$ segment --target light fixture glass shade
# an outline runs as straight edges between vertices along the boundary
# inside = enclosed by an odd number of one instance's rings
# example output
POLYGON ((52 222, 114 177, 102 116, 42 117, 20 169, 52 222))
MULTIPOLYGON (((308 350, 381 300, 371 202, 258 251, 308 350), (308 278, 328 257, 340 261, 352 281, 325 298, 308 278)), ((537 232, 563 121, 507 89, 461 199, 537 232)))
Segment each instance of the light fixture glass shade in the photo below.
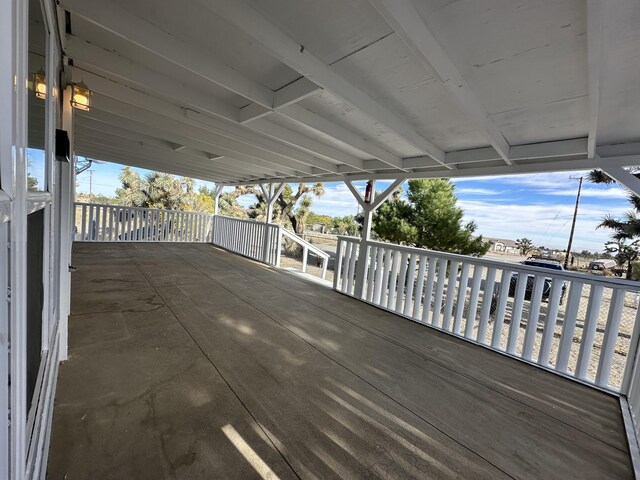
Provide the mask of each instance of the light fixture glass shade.
POLYGON ((46 99, 47 91, 45 72, 41 69, 34 74, 33 85, 35 96, 40 99, 46 99))
POLYGON ((74 108, 85 111, 89 111, 91 104, 91 97, 92 93, 86 85, 82 82, 73 85, 72 89, 72 93, 71 104, 74 108))

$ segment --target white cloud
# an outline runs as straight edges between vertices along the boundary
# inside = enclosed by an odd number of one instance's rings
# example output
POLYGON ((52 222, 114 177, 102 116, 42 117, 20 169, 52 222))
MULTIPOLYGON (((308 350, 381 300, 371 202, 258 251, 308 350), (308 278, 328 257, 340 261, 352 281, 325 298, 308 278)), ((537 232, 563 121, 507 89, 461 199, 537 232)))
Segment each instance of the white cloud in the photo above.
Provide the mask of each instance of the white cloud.
POLYGON ((327 183, 325 186, 325 194, 320 198, 314 198, 312 209, 315 213, 337 216, 353 215, 357 212, 358 204, 348 188, 344 183, 339 183, 331 184, 327 183))
MULTIPOLYGON (((581 193, 581 197, 601 198, 608 199, 624 199, 628 197, 628 193, 624 188, 618 187, 599 188, 589 187, 583 187, 581 193)), ((537 193, 545 195, 558 196, 564 196, 575 197, 577 193, 577 190, 565 189, 544 189, 540 190, 537 190, 537 193)))
MULTIPOLYGON (((573 212, 573 205, 555 205, 551 204, 521 205, 512 204, 502 205, 488 202, 471 200, 460 200, 458 205, 465 211, 465 221, 474 220, 478 226, 477 233, 490 237, 513 239, 524 237, 530 238, 535 245, 542 245, 555 248, 565 248, 568 240, 573 212)), ((591 204, 582 204, 579 209, 574 238, 574 250, 588 249, 594 251, 601 251, 605 242, 609 237, 610 232, 605 229, 596 229, 604 215, 609 214, 616 216, 623 214, 623 209, 611 209, 603 206, 591 204)))
POLYGON ((458 194, 466 195, 471 195, 488 196, 499 195, 504 192, 500 190, 495 190, 483 188, 470 188, 472 187, 467 188, 463 187, 464 188, 456 188, 455 192, 457 196, 458 194))

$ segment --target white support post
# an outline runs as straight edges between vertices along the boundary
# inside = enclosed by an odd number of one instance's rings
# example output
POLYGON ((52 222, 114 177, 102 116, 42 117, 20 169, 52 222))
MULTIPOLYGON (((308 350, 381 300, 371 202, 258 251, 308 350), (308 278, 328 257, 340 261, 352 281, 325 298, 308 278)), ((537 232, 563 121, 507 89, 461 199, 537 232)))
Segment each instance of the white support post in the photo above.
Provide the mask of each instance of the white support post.
POLYGON ((219 213, 219 199, 223 190, 224 186, 225 185, 220 185, 216 184, 214 194, 214 215, 218 215, 219 213))
POLYGON ((270 183, 268 188, 263 184, 259 184, 260 189, 261 189, 264 196, 267 208, 266 214, 265 223, 271 223, 273 216, 273 207, 277 199, 283 190, 286 184, 284 183, 279 184, 275 185, 272 183, 270 183))
MULTIPOLYGON (((268 263, 268 253, 272 240, 272 228, 268 226, 271 222, 273 218, 273 205, 283 190, 286 184, 282 183, 277 185, 270 183, 268 188, 263 184, 258 184, 265 198, 267 208, 265 220, 265 227, 263 241, 263 258, 265 263, 268 263)), ((277 254, 275 261, 279 266, 279 258, 277 254)), ((278 251, 280 247, 279 243, 275 251, 278 251)), ((278 235, 277 241, 280 240, 278 235)))
MULTIPOLYGON (((75 156, 72 151, 71 155, 73 160, 70 164, 61 166, 59 206, 61 218, 60 233, 60 290, 59 309, 60 313, 59 330, 59 361, 65 361, 68 357, 68 317, 70 313, 71 289, 71 279, 70 268, 72 259, 71 254, 75 214, 75 156)), ((70 104, 71 94, 71 86, 67 86, 63 93, 62 128, 67 131, 71 145, 73 145, 73 109, 70 104)))
POLYGON ((355 297, 361 299, 363 294, 366 271, 367 255, 367 243, 370 239, 372 223, 372 216, 376 209, 393 194, 394 191, 404 182, 406 178, 398 178, 391 183, 380 195, 376 195, 375 188, 375 180, 373 180, 372 191, 372 199, 371 203, 365 203, 362 195, 355 187, 351 181, 345 181, 345 183, 363 210, 364 217, 363 226, 356 270, 355 297))

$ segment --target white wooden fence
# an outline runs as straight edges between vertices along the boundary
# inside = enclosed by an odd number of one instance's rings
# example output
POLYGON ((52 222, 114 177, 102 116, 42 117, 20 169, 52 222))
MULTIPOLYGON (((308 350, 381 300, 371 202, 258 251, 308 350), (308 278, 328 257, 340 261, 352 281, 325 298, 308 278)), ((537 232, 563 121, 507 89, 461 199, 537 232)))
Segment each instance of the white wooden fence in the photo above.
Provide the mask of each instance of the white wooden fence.
MULTIPOLYGON (((554 371, 611 391, 627 394, 633 382, 635 357, 638 351, 638 301, 640 285, 636 282, 469 257, 372 241, 361 244, 359 238, 339 236, 334 281, 334 289, 400 315, 554 371)), ((635 387, 640 396, 640 387, 635 387)))
POLYGON ((209 242, 211 237, 212 215, 205 213, 165 210, 109 205, 82 203, 75 203, 75 220, 76 230, 74 241, 94 242, 209 242))
POLYGON ((279 265, 280 259, 280 247, 281 237, 279 225, 268 224, 255 221, 215 215, 213 222, 213 230, 212 243, 232 252, 272 265, 279 265))

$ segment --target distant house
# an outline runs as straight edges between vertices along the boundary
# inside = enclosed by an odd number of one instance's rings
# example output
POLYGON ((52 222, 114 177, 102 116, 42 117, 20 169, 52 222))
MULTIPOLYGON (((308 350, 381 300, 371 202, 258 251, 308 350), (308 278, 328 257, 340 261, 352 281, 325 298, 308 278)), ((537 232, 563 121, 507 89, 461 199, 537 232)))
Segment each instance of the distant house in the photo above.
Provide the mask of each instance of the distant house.
POLYGON ((499 253, 512 254, 519 254, 519 250, 517 246, 516 247, 516 242, 512 240, 490 238, 486 239, 491 243, 490 251, 499 253))

